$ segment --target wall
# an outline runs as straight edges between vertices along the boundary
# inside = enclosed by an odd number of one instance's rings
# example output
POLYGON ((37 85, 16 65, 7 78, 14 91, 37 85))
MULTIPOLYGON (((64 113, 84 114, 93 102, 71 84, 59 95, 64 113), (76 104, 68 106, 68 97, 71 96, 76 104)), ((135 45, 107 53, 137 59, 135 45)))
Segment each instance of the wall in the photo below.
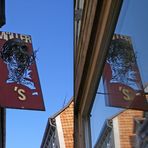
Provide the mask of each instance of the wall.
POLYGON ((73 111, 73 107, 74 105, 72 101, 71 103, 62 113, 61 111, 60 117, 63 131, 65 143, 66 148, 73 148, 73 142, 74 144, 73 135, 74 128, 73 125, 74 120, 73 117, 74 119, 73 111))
POLYGON ((134 144, 135 136, 134 132, 133 134, 134 130, 134 118, 144 117, 143 116, 143 111, 133 110, 127 110, 125 111, 118 116, 119 133, 120 139, 119 137, 120 141, 120 146, 121 144, 120 148, 132 148, 134 144))

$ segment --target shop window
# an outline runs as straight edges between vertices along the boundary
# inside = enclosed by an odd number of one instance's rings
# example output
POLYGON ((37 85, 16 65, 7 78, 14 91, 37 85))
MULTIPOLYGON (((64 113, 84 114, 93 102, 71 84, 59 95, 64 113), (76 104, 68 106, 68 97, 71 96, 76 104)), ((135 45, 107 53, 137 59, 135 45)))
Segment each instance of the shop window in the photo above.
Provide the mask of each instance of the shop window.
MULTIPOLYGON (((138 92, 140 90, 140 95, 143 96, 143 99, 146 99, 145 95, 148 93, 148 70, 147 66, 148 60, 148 26, 148 16, 147 18, 148 11, 147 7, 148 5, 148 1, 146 0, 139 1, 139 0, 130 1, 128 0, 124 0, 123 3, 121 11, 119 17, 112 40, 116 34, 120 38, 128 37, 124 40, 127 40, 127 38, 130 38, 130 42, 132 46, 133 52, 135 57, 138 70, 138 76, 138 80, 140 79, 140 83, 136 81, 136 77, 135 74, 137 71, 135 72, 135 68, 134 68, 130 71, 128 71, 128 74, 126 73, 129 77, 128 78, 124 84, 125 85, 138 92), (135 81, 130 79, 135 78, 135 81)), ((94 147, 101 135, 101 130, 103 126, 106 119, 113 119, 113 116, 120 112, 125 108, 127 109, 130 108, 134 109, 139 110, 139 111, 143 109, 146 110, 148 104, 146 104, 148 100, 146 100, 144 105, 146 105, 145 109, 140 106, 135 106, 134 107, 133 102, 127 105, 122 106, 115 105, 115 107, 111 107, 107 106, 108 102, 106 98, 111 94, 105 90, 104 83, 103 75, 102 73, 102 77, 99 83, 98 87, 93 104, 90 114, 91 114, 90 120, 91 138, 92 143, 92 147, 94 147)), ((134 145, 133 141, 129 138, 129 144, 130 146, 134 145)), ((118 59, 118 72, 120 68, 120 65, 119 67, 120 62, 118 59)), ((134 121, 131 120, 131 124, 133 124, 133 129, 134 127, 134 121)), ((140 118, 140 115, 142 119, 142 113, 138 112, 140 118)), ((134 99, 139 94, 135 93, 134 99)), ((121 146, 123 142, 119 139, 121 146)), ((113 69, 114 75, 115 78, 115 69, 113 69)), ((147 142, 145 143, 146 147, 147 147, 147 142)), ((110 47, 109 50, 111 50, 110 47)), ((125 66, 127 66, 126 63, 125 66)), ((113 92, 116 93, 116 91, 113 92)), ((131 60, 132 62, 132 57, 131 60)), ((121 78, 120 81, 121 83, 121 78)), ((122 83, 123 85, 123 80, 122 83)), ((126 90, 125 93, 126 95, 126 90)), ((114 96, 116 95, 115 93, 114 96)))
POLYGON ((121 110, 122 110, 122 109, 110 107, 107 107, 105 104, 105 95, 108 95, 106 94, 105 94, 104 90, 103 83, 102 79, 101 79, 96 95, 92 110, 91 111, 91 119, 90 117, 91 125, 91 130, 92 142, 92 146, 93 148, 95 144, 96 144, 99 137, 99 135, 104 131, 101 131, 103 127, 105 120, 110 118, 121 110))
POLYGON ((119 19, 117 25, 115 32, 115 33, 129 36, 131 37, 133 48, 136 54, 136 58, 140 72, 141 77, 143 85, 145 89, 145 91, 147 91, 148 79, 147 74, 148 76, 148 69, 146 68, 147 64, 148 46, 147 42, 148 34, 148 16, 147 18, 148 11, 147 7, 148 5, 148 1, 146 0, 144 0, 140 2, 138 0, 132 1, 125 0, 123 4, 123 5, 119 19))

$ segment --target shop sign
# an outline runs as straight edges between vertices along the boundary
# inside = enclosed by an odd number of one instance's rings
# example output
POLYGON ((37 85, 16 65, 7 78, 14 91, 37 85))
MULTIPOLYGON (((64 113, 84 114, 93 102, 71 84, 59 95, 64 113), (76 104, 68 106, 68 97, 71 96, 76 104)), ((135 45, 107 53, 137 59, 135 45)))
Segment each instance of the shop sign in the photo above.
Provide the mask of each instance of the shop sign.
POLYGON ((26 109, 35 110, 45 110, 42 94, 40 83, 35 60, 35 51, 33 51, 31 36, 30 35, 26 35, 14 33, 6 32, 0 32, 0 106, 6 108, 26 109))
POLYGON ((103 73, 103 79, 106 97, 106 104, 109 106, 119 107, 123 108, 136 109, 148 111, 148 102, 145 95, 140 75, 138 67, 131 40, 131 38, 127 36, 114 34, 110 47, 103 73))

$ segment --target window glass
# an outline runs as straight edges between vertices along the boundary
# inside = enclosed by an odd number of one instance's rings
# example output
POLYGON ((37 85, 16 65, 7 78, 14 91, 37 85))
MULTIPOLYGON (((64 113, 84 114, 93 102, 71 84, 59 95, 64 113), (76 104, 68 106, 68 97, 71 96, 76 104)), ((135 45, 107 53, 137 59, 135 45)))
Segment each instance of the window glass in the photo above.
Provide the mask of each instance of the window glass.
MULTIPOLYGON (((95 99, 91 113, 91 119, 90 117, 91 124, 91 128, 92 144, 93 148, 96 143, 99 137, 99 136, 103 129, 103 126, 105 126, 106 120, 112 118, 112 116, 116 114, 117 113, 123 109, 118 108, 108 107, 105 105, 105 95, 107 95, 104 91, 103 80, 101 79, 96 95, 95 99)), ((111 134, 109 133, 108 133, 109 135, 111 134)), ((106 136, 108 136, 107 134, 106 136)))
MULTIPOLYGON (((120 80, 121 87, 117 87, 119 92, 120 90, 123 95, 124 99, 129 104, 124 104, 124 103, 120 106, 117 104, 110 107, 106 105, 111 103, 107 101, 107 97, 109 97, 114 93, 114 97, 118 96, 118 92, 116 90, 117 78, 116 80, 116 84, 112 86, 109 93, 109 91, 104 90, 106 89, 104 81, 103 74, 96 93, 95 100, 92 107, 90 121, 91 127, 91 131, 92 147, 96 147, 95 146, 99 139, 106 142, 101 144, 106 144, 105 147, 109 147, 109 143, 117 144, 114 139, 109 136, 112 131, 106 133, 107 126, 111 126, 116 125, 116 121, 114 117, 119 114, 122 113, 123 109, 128 108, 136 109, 135 112, 130 111, 130 115, 133 117, 131 120, 131 131, 133 135, 134 131, 134 118, 137 117, 140 121, 144 113, 138 108, 142 108, 143 105, 146 110, 148 106, 146 98, 144 93, 148 93, 148 76, 147 78, 148 70, 147 65, 148 57, 147 59, 148 53, 148 11, 147 6, 148 8, 148 1, 146 0, 139 1, 139 0, 130 1, 128 0, 124 0, 119 17, 112 40, 114 40, 115 36, 120 38, 122 40, 126 41, 128 47, 127 49, 131 48, 134 52, 131 54, 128 49, 126 57, 130 55, 132 56, 128 59, 131 59, 130 61, 134 67, 131 68, 133 70, 129 70, 126 73, 128 76, 125 84, 125 77, 124 82, 120 80), (136 97, 144 100, 144 104, 140 107, 138 103, 133 103, 136 97), (109 138, 107 143, 104 139, 100 139, 104 131, 109 138), (130 95, 130 98, 127 94, 127 89, 124 88, 126 87, 135 93, 134 96, 130 95), (111 125, 107 125, 108 121, 112 121, 111 125), (136 65, 132 63, 132 61, 136 61, 136 65), (135 76, 135 73, 138 73, 139 76, 135 76), (132 60, 133 55, 135 59, 136 60, 132 60), (111 92, 111 89, 115 91, 111 92), (138 81, 136 78, 138 77, 138 81), (130 103, 127 101, 131 101, 130 103), (135 65, 137 66, 136 69, 135 65), (122 86, 126 85, 125 87, 122 86)), ((127 139, 133 141, 128 145, 134 146, 136 145, 135 138, 136 137, 128 136, 132 139, 127 139)), ((118 73, 123 61, 121 59, 117 61, 118 67, 117 65, 118 73)), ((112 77, 116 75, 115 68, 112 68, 112 77)), ((107 76, 108 78, 110 73, 107 70, 107 76)), ((121 131, 119 129, 119 135, 121 135, 121 131)), ((112 43, 111 44, 109 50, 110 52, 112 43)), ((122 144, 122 140, 119 140, 121 144, 122 144)), ((123 54, 121 53, 122 57, 125 52, 125 50, 123 54)), ((127 62, 124 67, 128 65, 127 62)), ((117 124, 120 124, 119 120, 117 124)), ((120 69, 123 70, 123 67, 120 69)), ((119 72, 122 74, 122 71, 119 72)), ((117 54, 115 57, 117 58, 117 54)), ((112 83, 114 83, 113 80, 113 78, 112 83)), ((118 136, 119 139, 121 138, 118 136)), ((115 131, 112 132, 115 133, 115 131)))
POLYGON ((148 5, 148 1, 146 0, 138 1, 140 0, 128 1, 130 0, 125 0, 123 4, 123 6, 121 12, 116 28, 115 33, 123 35, 126 35, 131 37, 133 48, 136 54, 136 57, 140 72, 140 73, 144 87, 147 85, 148 81, 148 76, 147 78, 148 70, 147 66, 148 44, 148 15, 147 17, 148 11, 147 7, 148 5))

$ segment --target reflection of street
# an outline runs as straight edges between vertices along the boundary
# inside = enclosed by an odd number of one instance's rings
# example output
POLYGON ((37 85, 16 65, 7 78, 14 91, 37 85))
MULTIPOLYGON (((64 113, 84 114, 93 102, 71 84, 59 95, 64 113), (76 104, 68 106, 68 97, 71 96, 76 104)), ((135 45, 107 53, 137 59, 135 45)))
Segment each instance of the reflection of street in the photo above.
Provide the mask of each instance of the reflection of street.
MULTIPOLYGON (((125 148, 142 148, 139 146, 140 147, 135 147, 137 141, 136 137, 137 131, 136 132, 137 126, 136 121, 143 118, 143 111, 141 111, 128 109, 119 112, 110 117, 107 117, 102 128, 102 130, 94 147, 95 148, 102 148, 102 144, 103 146, 103 148, 120 148, 118 147, 125 148), (135 128, 136 126, 136 130, 135 128), (119 141, 121 142, 118 142, 119 141)), ((147 148, 146 146, 145 148, 147 148)))
POLYGON ((144 94, 144 91, 141 89, 133 89, 136 88, 132 86, 142 86, 142 82, 139 79, 139 75, 138 77, 138 81, 131 81, 133 82, 132 85, 127 85, 131 83, 126 83, 124 84, 122 80, 122 82, 118 81, 112 81, 112 70, 109 63, 106 63, 104 69, 103 75, 103 79, 105 90, 108 95, 106 95, 106 104, 110 106, 121 107, 127 108, 140 109, 148 110, 148 104, 144 94), (140 84, 137 84, 138 83, 140 84))
POLYGON ((117 34, 115 34, 112 39, 111 44, 109 48, 109 52, 107 58, 106 64, 111 70, 111 77, 110 82, 113 83, 121 83, 129 86, 135 90, 141 90, 142 88, 142 84, 139 71, 137 64, 136 58, 132 45, 131 37, 117 34))
POLYGON ((144 86, 144 91, 146 98, 148 104, 148 83, 145 83, 144 86))
POLYGON ((117 66, 115 69, 115 66, 107 62, 106 63, 104 68, 105 70, 103 71, 107 71, 106 77, 108 77, 107 79, 105 78, 108 82, 109 83, 119 83, 130 87, 135 90, 140 91, 138 90, 142 90, 142 83, 140 78, 140 74, 138 73, 138 69, 135 67, 133 67, 133 71, 131 70, 127 70, 125 74, 125 72, 123 73, 119 72, 120 70, 117 66))
POLYGON ((124 86, 119 86, 119 90, 123 95, 123 99, 127 101, 133 101, 136 95, 137 94, 133 91, 129 89, 122 87, 124 86))

